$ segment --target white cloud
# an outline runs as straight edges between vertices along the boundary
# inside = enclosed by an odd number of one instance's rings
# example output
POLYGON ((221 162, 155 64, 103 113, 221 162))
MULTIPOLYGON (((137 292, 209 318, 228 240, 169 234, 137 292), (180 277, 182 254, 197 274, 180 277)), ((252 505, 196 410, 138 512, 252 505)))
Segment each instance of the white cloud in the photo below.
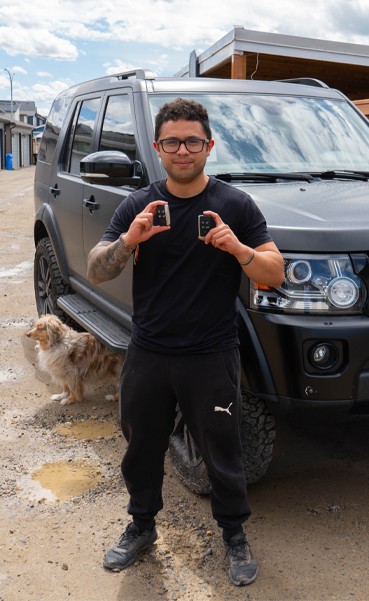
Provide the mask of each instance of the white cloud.
POLYGON ((167 66, 169 61, 169 58, 168 54, 160 54, 155 60, 149 59, 146 62, 146 63, 148 67, 152 67, 154 71, 160 75, 167 66))
POLYGON ((276 3, 269 0, 260 0, 256 3, 245 5, 245 0, 227 0, 226 7, 223 0, 142 0, 135 2, 128 0, 72 0, 32 0, 15 0, 7 4, 0 0, 0 46, 10 55, 41 56, 56 60, 75 61, 78 55, 77 42, 137 42, 169 48, 207 47, 232 30, 235 23, 239 23, 248 29, 359 43, 369 43, 369 3, 365 0, 310 0, 307 10, 305 0, 280 0, 276 3), (301 18, 302 13, 308 11, 308 18, 301 18))
MULTIPOLYGON (((247 3, 243 0, 176 0, 77 0, 11 0, 0 0, 0 50, 5 66, 9 64, 4 53, 12 57, 17 56, 17 75, 14 80, 14 97, 34 100, 47 110, 55 96, 63 89, 86 78, 86 65, 95 67, 88 72, 88 77, 121 72, 139 67, 152 69, 158 75, 179 70, 184 64, 175 64, 194 49, 199 53, 233 30, 234 24, 241 24, 245 29, 369 45, 369 0, 309 0, 308 7, 305 0, 260 0, 256 3, 247 3), (29 75, 28 87, 23 84, 27 70, 29 75), (57 61, 55 68, 50 65, 50 60, 57 61), (20 64, 28 66, 26 72, 20 64), (63 61, 69 62, 67 69, 63 61)), ((0 70, 0 89, 3 96, 9 97, 9 77, 0 70)))
POLYGON ((56 60, 63 60, 70 61, 75 60, 78 56, 78 50, 76 46, 66 39, 59 38, 48 31, 40 28, 28 29, 25 33, 25 29, 21 27, 3 27, 0 27, 0 44, 3 51, 12 56, 23 54, 28 56, 50 58, 56 60))
POLYGON ((9 76, 4 73, 0 72, 0 90, 5 89, 9 89, 10 84, 9 77, 9 76))
POLYGON ((13 68, 12 66, 11 72, 15 73, 19 73, 22 74, 27 75, 27 72, 23 67, 19 66, 14 66, 13 68))
MULTIPOLYGON (((36 83, 30 87, 18 84, 14 86, 14 97, 18 100, 31 100, 35 101, 38 112, 46 116, 48 113, 54 99, 63 91, 72 85, 72 81, 63 81, 57 80, 49 83, 36 83)), ((9 82, 3 82, 7 85, 2 85, 2 78, 0 74, 0 88, 9 88, 9 82)))
POLYGON ((38 83, 33 85, 29 92, 29 96, 36 101, 36 106, 40 101, 45 105, 50 106, 55 97, 63 91, 72 85, 70 81, 61 81, 57 80, 52 82, 46 83, 38 83))
POLYGON ((155 75, 159 75, 165 69, 168 64, 168 58, 169 58, 167 54, 161 54, 154 59, 147 59, 144 65, 138 63, 136 64, 128 63, 119 59, 113 59, 112 61, 104 63, 103 66, 107 75, 112 75, 123 72, 135 70, 141 68, 152 69, 155 75))
POLYGON ((114 59, 113 61, 105 63, 104 65, 105 71, 107 75, 113 75, 115 74, 133 70, 140 68, 136 65, 129 64, 119 59, 114 59))

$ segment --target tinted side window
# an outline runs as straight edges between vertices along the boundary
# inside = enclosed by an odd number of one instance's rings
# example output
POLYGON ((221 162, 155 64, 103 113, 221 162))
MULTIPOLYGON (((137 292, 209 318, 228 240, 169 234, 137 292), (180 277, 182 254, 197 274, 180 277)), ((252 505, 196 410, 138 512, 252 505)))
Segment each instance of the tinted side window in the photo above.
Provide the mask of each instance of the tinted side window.
POLYGON ((134 129, 132 111, 130 106, 129 97, 126 95, 116 95, 109 98, 106 109, 103 123, 99 150, 117 150, 126 153, 132 160, 136 160, 136 143, 134 133, 134 129))
POLYGON ((43 161, 48 163, 52 163, 59 134, 72 99, 72 96, 60 96, 54 101, 48 117, 38 155, 38 160, 43 161))
POLYGON ((93 136, 96 119, 100 104, 100 98, 86 100, 81 103, 76 122, 69 133, 72 139, 69 167, 68 171, 73 174, 80 174, 80 161, 92 151, 92 146, 93 136))

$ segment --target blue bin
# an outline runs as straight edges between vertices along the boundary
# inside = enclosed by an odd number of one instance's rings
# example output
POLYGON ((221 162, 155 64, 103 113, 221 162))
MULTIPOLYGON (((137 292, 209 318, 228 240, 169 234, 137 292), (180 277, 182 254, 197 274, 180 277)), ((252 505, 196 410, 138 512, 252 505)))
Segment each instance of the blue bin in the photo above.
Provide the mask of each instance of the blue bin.
POLYGON ((6 156, 6 170, 12 170, 13 168, 12 161, 13 157, 11 153, 7 153, 6 156))

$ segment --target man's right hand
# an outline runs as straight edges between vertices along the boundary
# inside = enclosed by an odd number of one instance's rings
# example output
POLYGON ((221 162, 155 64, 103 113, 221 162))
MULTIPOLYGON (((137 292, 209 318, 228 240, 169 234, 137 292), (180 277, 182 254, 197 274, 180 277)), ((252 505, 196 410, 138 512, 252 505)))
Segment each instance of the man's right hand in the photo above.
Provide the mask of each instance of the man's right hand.
POLYGON ((115 278, 122 272, 131 256, 138 244, 147 240, 156 234, 170 229, 170 226, 159 226, 153 225, 153 219, 158 206, 168 204, 164 201, 159 200, 151 203, 140 213, 134 219, 127 232, 121 234, 119 238, 113 242, 101 241, 90 251, 87 264, 87 276, 90 283, 97 285, 101 283, 115 278))
POLYGON ((165 226, 153 225, 153 219, 158 206, 167 204, 166 201, 157 200, 148 204, 142 212, 138 214, 132 222, 127 232, 121 235, 124 239, 125 246, 134 247, 150 238, 154 235, 170 229, 170 226, 165 226))

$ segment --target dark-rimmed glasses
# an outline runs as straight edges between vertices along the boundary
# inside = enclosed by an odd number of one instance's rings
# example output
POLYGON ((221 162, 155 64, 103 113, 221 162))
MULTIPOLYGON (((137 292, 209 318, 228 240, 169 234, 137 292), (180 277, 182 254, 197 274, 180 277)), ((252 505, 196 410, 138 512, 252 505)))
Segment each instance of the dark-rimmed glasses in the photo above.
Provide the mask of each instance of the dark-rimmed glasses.
POLYGON ((181 145, 183 144, 189 153, 198 153, 202 152, 205 143, 209 143, 211 141, 208 139, 202 139, 195 137, 189 137, 184 140, 180 140, 176 138, 171 138, 161 139, 156 142, 160 144, 164 152, 169 154, 178 152, 181 145))

